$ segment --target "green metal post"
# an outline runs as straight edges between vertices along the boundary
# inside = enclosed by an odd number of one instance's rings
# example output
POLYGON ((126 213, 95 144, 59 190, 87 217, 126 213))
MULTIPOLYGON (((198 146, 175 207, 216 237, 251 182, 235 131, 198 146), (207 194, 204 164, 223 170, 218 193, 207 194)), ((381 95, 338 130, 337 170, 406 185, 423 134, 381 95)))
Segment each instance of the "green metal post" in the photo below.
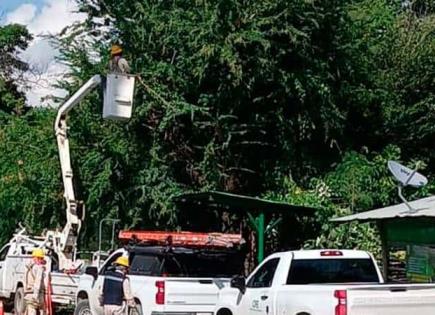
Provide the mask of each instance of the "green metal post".
POLYGON ((246 213, 248 214, 249 221, 252 227, 255 231, 255 233, 257 237, 257 259, 258 263, 261 263, 264 258, 264 240, 266 232, 265 229, 265 217, 264 213, 260 213, 255 219, 250 212, 246 213))
POLYGON ((258 263, 261 263, 264 258, 264 247, 265 227, 265 217, 264 213, 260 213, 256 219, 257 223, 257 234, 258 242, 257 253, 257 257, 258 263))

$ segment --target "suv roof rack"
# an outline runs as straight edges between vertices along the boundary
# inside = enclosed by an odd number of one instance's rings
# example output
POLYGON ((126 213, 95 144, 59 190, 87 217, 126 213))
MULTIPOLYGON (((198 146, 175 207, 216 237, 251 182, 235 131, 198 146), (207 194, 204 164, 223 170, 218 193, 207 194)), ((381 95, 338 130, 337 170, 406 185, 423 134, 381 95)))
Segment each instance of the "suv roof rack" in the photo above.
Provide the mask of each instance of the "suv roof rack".
POLYGON ((186 232, 147 231, 135 231, 121 230, 119 233, 119 240, 126 242, 133 242, 141 244, 158 245, 177 247, 214 248, 230 248, 244 243, 244 240, 240 234, 214 233, 186 232))

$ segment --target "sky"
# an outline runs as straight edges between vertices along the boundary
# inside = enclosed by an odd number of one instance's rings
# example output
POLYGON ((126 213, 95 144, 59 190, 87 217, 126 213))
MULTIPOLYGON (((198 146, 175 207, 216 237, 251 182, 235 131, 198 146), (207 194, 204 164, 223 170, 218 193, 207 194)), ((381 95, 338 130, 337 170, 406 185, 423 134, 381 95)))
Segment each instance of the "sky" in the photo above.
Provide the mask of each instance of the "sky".
POLYGON ((24 24, 33 35, 34 39, 30 44, 27 50, 21 53, 19 57, 28 62, 33 70, 32 74, 28 73, 28 78, 30 82, 30 89, 26 92, 27 104, 32 106, 49 105, 53 105, 50 100, 41 103, 41 98, 49 95, 60 96, 64 96, 65 92, 61 90, 55 89, 51 86, 67 69, 55 60, 59 53, 50 43, 50 42, 40 36, 50 34, 54 35, 58 33, 65 27, 74 23, 85 19, 85 15, 77 12, 77 7, 74 0, 0 0, 0 25, 12 23, 24 24))

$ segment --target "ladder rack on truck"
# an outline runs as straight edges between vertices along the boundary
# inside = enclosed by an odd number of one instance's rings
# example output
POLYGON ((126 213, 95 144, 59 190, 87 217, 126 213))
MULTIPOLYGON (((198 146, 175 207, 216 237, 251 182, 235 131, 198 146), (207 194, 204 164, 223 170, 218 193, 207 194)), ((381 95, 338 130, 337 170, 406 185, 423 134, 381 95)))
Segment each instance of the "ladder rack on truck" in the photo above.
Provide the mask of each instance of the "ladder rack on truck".
POLYGON ((177 232, 155 231, 124 231, 119 232, 119 240, 125 242, 131 241, 145 244, 174 246, 195 247, 224 248, 230 248, 244 243, 242 236, 239 234, 213 233, 187 232, 177 232))

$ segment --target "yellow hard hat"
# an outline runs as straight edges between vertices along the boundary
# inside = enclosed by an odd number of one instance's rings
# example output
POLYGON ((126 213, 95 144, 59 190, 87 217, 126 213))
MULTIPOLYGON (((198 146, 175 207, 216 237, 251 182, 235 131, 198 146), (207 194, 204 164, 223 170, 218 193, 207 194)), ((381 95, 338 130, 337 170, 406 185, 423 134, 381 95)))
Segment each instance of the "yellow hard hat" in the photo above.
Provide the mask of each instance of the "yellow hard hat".
POLYGON ((32 253, 32 257, 39 258, 44 258, 45 256, 44 251, 40 248, 36 248, 34 249, 33 249, 32 253))
POLYGON ((121 46, 117 45, 112 45, 111 50, 111 55, 115 55, 121 53, 123 51, 121 46))
POLYGON ((115 264, 126 267, 129 267, 129 264, 128 257, 124 256, 121 256, 116 259, 115 264))

